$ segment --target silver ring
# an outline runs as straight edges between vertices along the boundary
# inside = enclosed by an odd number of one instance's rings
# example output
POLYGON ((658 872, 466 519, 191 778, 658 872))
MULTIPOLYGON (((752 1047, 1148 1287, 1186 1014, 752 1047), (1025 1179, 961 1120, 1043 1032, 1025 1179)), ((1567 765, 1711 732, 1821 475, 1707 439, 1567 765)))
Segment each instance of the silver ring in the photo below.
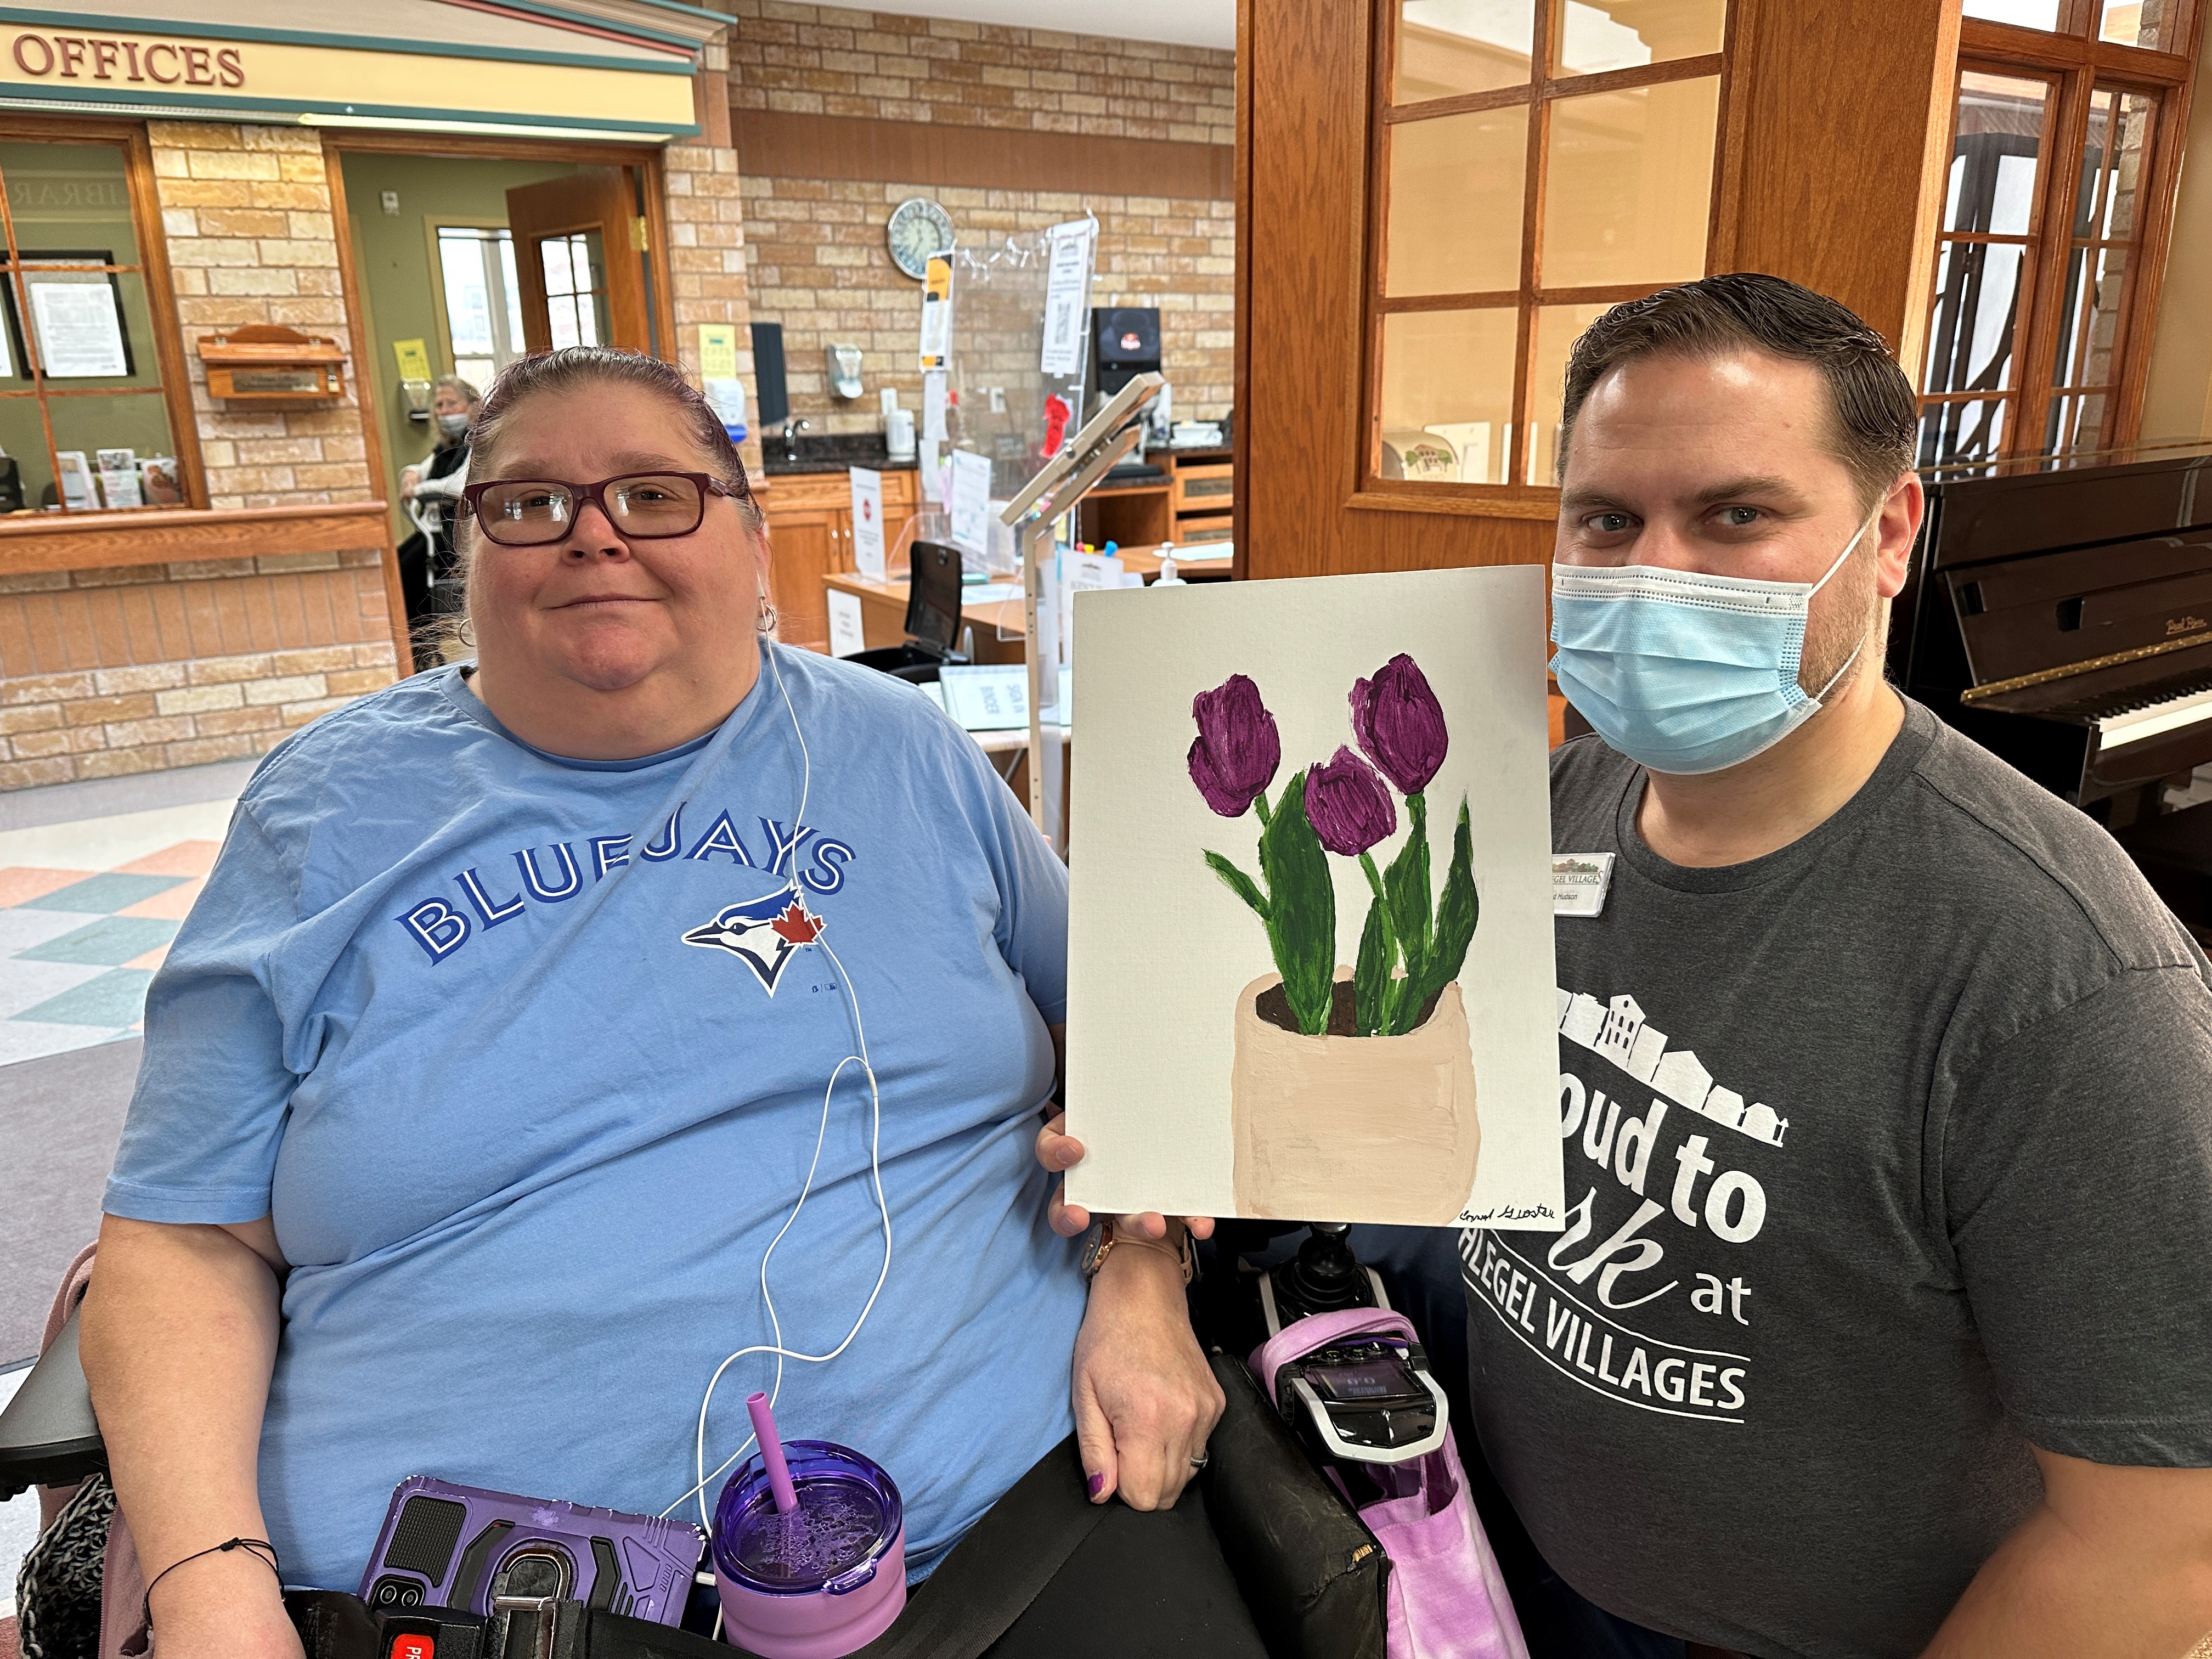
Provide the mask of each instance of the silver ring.
POLYGON ((1189 1466, 1194 1470, 1202 1469, 1207 1466, 1210 1456, 1205 1453, 1199 1455, 1188 1458, 1189 1466))

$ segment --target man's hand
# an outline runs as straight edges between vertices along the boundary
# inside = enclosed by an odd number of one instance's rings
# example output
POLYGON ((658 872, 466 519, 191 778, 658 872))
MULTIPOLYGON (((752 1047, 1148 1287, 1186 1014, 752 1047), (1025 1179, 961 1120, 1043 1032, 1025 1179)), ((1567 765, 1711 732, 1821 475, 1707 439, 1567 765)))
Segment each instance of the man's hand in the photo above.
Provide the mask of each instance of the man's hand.
MULTIPOLYGON (((1063 1133, 1065 1113, 1056 1114, 1038 1133, 1036 1150, 1037 1160, 1048 1172, 1063 1173, 1080 1161, 1085 1153, 1082 1142, 1063 1133)), ((1048 1217, 1054 1231, 1071 1238, 1087 1231, 1093 1219, 1087 1209, 1065 1202, 1065 1181, 1050 1199, 1048 1217)), ((1170 1223, 1158 1212, 1149 1212, 1118 1218, 1117 1226, 1158 1241, 1168 1237, 1170 1223)), ((1214 1224, 1212 1217, 1183 1218, 1192 1237, 1203 1240, 1211 1237, 1214 1224)))
POLYGON ((1092 1283, 1090 1304, 1077 1340, 1073 1364, 1073 1404, 1079 1443, 1093 1503, 1105 1503, 1117 1491, 1129 1506, 1142 1511, 1174 1506, 1226 1403, 1190 1328, 1181 1268, 1168 1255, 1140 1247, 1110 1251, 1092 1283))

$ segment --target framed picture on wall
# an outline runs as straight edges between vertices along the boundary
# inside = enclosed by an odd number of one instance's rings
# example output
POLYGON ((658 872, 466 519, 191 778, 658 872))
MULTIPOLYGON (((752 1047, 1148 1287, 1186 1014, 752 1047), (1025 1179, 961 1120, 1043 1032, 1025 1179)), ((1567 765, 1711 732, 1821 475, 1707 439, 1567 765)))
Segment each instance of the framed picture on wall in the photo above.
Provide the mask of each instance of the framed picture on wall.
MULTIPOLYGON (((128 378, 136 372, 116 272, 104 270, 38 268, 70 264, 88 266, 112 264, 112 250, 22 250, 20 291, 27 296, 39 367, 48 380, 128 378)), ((29 378, 31 360, 15 280, 5 284, 9 338, 0 352, 12 346, 12 362, 2 371, 18 378, 29 378)))

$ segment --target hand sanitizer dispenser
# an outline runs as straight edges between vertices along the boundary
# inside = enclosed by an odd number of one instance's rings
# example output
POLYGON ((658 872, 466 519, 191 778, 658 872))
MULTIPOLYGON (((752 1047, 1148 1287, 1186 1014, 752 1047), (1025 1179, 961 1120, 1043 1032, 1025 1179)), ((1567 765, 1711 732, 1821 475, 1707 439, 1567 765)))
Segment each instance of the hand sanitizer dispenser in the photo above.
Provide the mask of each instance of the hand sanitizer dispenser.
POLYGON ((827 348, 829 376, 831 392, 840 399, 856 399, 862 394, 861 368, 862 355, 859 345, 842 343, 830 343, 827 348))

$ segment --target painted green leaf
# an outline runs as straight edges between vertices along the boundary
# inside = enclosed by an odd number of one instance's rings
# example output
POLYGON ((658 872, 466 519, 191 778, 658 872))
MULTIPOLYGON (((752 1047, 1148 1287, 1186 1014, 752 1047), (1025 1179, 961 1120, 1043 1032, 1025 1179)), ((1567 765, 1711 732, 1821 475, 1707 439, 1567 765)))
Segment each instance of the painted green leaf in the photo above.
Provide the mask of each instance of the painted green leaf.
POLYGON ((1380 899, 1370 902, 1356 962, 1353 979, 1356 1032, 1363 1037, 1382 1034, 1386 1016, 1385 996, 1390 984, 1394 953, 1380 899))
POLYGON ((1303 772, 1291 778, 1261 841, 1261 874, 1270 901, 1269 935, 1290 1008, 1302 1034, 1322 1035, 1327 1030, 1333 991, 1335 943, 1334 893, 1328 856, 1305 814, 1303 772))
POLYGON ((1389 921, 1410 975, 1417 978, 1430 946, 1431 912, 1431 872, 1425 794, 1418 791, 1408 796, 1409 832, 1406 842, 1383 873, 1384 890, 1389 902, 1389 921))
POLYGON ((1269 918, 1270 908, 1267 901, 1248 875, 1224 856, 1211 851, 1205 851, 1202 855, 1208 865, 1225 884, 1240 897, 1266 922, 1269 918))
POLYGON ((1471 827, 1468 805, 1463 798, 1454 834, 1452 857, 1437 910, 1434 938, 1414 986, 1410 987, 1399 1012, 1402 1024, 1393 1023, 1394 1034, 1407 1029, 1430 998, 1457 977, 1475 932, 1479 915, 1479 900, 1472 872, 1471 827))

